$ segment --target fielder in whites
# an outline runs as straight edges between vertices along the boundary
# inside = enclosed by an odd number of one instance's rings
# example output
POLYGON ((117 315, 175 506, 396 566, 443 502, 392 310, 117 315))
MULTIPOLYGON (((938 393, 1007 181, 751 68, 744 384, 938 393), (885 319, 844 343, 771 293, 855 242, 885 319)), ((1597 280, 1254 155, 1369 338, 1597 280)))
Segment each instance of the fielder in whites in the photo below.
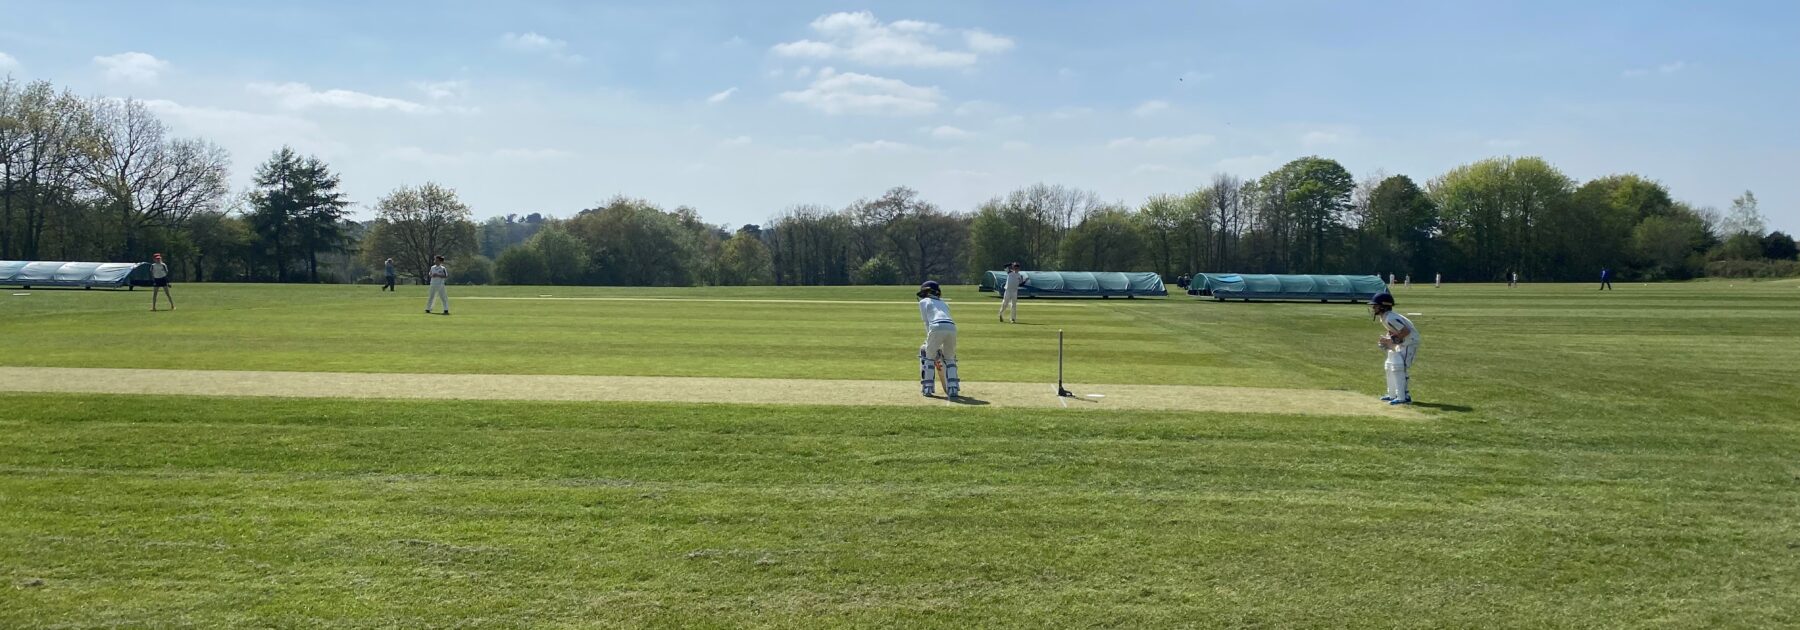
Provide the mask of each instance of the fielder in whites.
POLYGON ((447 267, 444 265, 445 259, 440 255, 435 257, 435 264, 430 268, 428 273, 430 286, 428 300, 425 312, 430 315, 435 302, 441 300, 443 305, 442 315, 450 316, 450 308, 445 285, 448 275, 447 267))
POLYGON ((948 398, 958 398, 960 387, 956 355, 957 330, 947 305, 942 299, 940 284, 932 280, 922 284, 918 292, 920 313, 926 328, 926 339, 919 352, 922 395, 929 397, 935 394, 935 364, 940 360, 944 366, 946 394, 948 398))
POLYGON ((1392 295, 1384 292, 1373 297, 1370 303, 1371 310, 1377 322, 1381 323, 1384 329, 1379 345, 1386 353, 1384 368, 1387 379, 1387 392, 1381 399, 1392 405, 1412 404, 1409 387, 1409 371, 1416 359, 1421 338, 1415 326, 1409 319, 1394 311, 1395 301, 1392 295))
POLYGON ((1026 279, 1020 270, 1021 266, 1019 262, 1010 262, 1007 267, 1007 273, 1002 295, 1002 301, 1000 309, 1000 322, 1008 322, 1008 310, 1011 310, 1011 322, 1016 323, 1016 314, 1020 288, 1026 284, 1026 279))

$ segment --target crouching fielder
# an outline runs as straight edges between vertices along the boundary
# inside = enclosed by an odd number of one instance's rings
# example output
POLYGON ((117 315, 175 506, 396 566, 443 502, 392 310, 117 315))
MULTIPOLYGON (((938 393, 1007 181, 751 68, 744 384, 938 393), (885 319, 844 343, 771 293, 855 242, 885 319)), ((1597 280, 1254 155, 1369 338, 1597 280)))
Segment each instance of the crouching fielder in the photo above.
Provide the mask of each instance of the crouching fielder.
POLYGON ((1385 369, 1387 380, 1387 390, 1382 399, 1392 405, 1403 405, 1412 403, 1409 388, 1409 370, 1416 359, 1421 338, 1414 324, 1407 318, 1393 311, 1395 301, 1392 295, 1384 292, 1373 297, 1370 303, 1374 318, 1383 325, 1385 333, 1379 344, 1386 352, 1385 369))
POLYGON ((951 398, 958 398, 960 386, 956 356, 957 331, 947 305, 941 298, 941 288, 936 281, 928 281, 922 284, 918 292, 920 313, 926 328, 926 339, 919 352, 922 395, 929 397, 935 394, 935 365, 939 360, 944 364, 946 395, 951 398))

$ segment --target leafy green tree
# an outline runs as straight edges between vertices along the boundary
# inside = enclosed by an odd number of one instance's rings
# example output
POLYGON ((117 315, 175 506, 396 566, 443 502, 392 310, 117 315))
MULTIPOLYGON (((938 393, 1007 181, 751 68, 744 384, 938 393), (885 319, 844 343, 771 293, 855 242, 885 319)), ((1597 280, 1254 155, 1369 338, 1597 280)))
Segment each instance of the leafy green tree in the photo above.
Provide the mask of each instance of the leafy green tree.
POLYGON ((903 270, 885 254, 879 254, 861 264, 853 275, 853 283, 861 285, 895 285, 902 284, 903 270))
POLYGON ((1145 240, 1138 223, 1127 209, 1114 207, 1091 213, 1072 229, 1063 241, 1063 265, 1065 269, 1089 271, 1133 271, 1140 263, 1145 240))
POLYGON ((424 282, 435 256, 442 255, 453 261, 478 252, 476 225, 470 220, 471 210, 457 198, 455 191, 432 182, 416 187, 403 186, 378 200, 376 208, 377 218, 364 240, 364 257, 373 267, 391 256, 399 266, 420 281, 424 282))
POLYGON ((741 231, 722 244, 717 266, 717 284, 728 286, 765 285, 773 282, 773 264, 770 251, 753 232, 741 231))
POLYGON ((553 285, 568 285, 579 284, 588 270, 589 260, 582 241, 560 227, 552 226, 540 230, 525 242, 525 246, 537 251, 545 266, 544 281, 553 285))
POLYGON ((538 249, 523 245, 515 245, 503 251, 495 263, 495 279, 499 284, 510 285, 540 285, 547 284, 547 267, 542 254, 538 249))
POLYGON ((1438 224, 1437 208, 1428 195, 1409 176, 1395 175, 1381 180, 1369 193, 1367 213, 1362 229, 1379 239, 1382 248, 1393 257, 1377 261, 1381 269, 1397 269, 1422 276, 1434 268, 1434 234, 1438 224))
POLYGON ((1689 214, 1670 213, 1648 216, 1633 229, 1632 240, 1640 266, 1648 277, 1659 279, 1670 278, 1678 279, 1691 277, 1696 271, 1696 251, 1704 241, 1704 224, 1699 217, 1689 214))
POLYGON ((1753 192, 1747 191, 1742 195, 1734 199, 1730 209, 1724 220, 1724 231, 1727 236, 1735 234, 1748 234, 1761 237, 1765 229, 1765 220, 1759 209, 1759 204, 1753 192))
POLYGON ((629 286, 691 286, 703 278, 703 245, 698 234, 683 224, 681 219, 642 200, 617 197, 601 207, 584 211, 566 223, 567 229, 586 244, 589 255, 589 279, 597 284, 629 286))
POLYGON ((1800 256, 1800 248, 1794 238, 1780 231, 1773 231, 1763 238, 1764 257, 1774 260, 1794 260, 1800 256))
MULTIPOLYGON (((1541 277, 1556 266, 1542 251, 1548 248, 1539 233, 1540 223, 1567 214, 1574 182, 1539 157, 1489 159, 1458 167, 1431 182, 1430 196, 1440 210, 1443 231, 1464 268, 1451 276, 1498 280, 1511 270, 1529 277, 1541 277)), ((1619 252, 1629 231, 1629 223, 1615 233, 1619 252)))

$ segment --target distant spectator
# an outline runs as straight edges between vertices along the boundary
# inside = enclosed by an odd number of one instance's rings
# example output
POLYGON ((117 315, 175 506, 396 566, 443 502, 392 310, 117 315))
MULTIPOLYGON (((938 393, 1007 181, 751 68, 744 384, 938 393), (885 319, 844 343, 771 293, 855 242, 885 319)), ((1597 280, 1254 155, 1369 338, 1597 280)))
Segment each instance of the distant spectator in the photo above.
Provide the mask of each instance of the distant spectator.
POLYGON ((1612 290, 1612 288, 1610 268, 1603 268, 1600 275, 1601 277, 1601 285, 1600 290, 1612 290))
POLYGON ((396 269, 392 258, 386 258, 384 265, 384 283, 381 290, 390 291, 396 291, 395 287, 397 275, 396 269))
POLYGON ((1441 273, 1434 273, 1434 288, 1441 288, 1442 281, 1442 277, 1441 273))

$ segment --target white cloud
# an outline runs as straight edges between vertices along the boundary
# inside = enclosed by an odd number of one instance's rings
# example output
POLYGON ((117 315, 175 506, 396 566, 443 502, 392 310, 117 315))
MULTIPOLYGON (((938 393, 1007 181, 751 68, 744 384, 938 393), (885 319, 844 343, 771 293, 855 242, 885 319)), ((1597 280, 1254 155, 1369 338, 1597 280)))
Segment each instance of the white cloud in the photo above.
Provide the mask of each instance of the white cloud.
POLYGON ((517 161, 536 161, 543 160, 564 159, 576 157, 575 153, 566 150, 547 148, 505 148, 496 150, 491 153, 492 157, 500 160, 517 161))
POLYGON ((737 87, 732 87, 711 95, 706 99, 709 104, 717 104, 722 103, 731 98, 738 89, 737 87))
POLYGON ((749 136, 742 135, 725 139, 719 142, 719 146, 725 147, 738 146, 744 146, 752 143, 752 138, 749 136))
POLYGON ((516 52, 543 55, 555 60, 572 64, 584 62, 586 57, 568 52, 568 45, 566 41, 552 38, 533 32, 521 34, 509 32, 501 36, 499 42, 501 47, 516 52))
POLYGON ((868 11, 827 14, 812 21, 809 26, 820 39, 804 39, 776 44, 770 49, 776 56, 806 59, 842 59, 871 66, 906 67, 967 67, 977 63, 981 55, 1005 52, 1015 46, 1011 39, 978 29, 961 30, 966 50, 949 49, 939 44, 950 29, 934 23, 912 20, 901 20, 884 24, 868 11))
POLYGON ((979 29, 970 29, 964 33, 965 42, 970 50, 979 53, 989 54, 1005 52, 1015 48, 1015 43, 1012 39, 987 32, 979 29))
POLYGON ((319 107, 365 110, 390 110, 406 113, 432 113, 434 109, 416 102, 396 98, 377 96, 360 92, 338 89, 315 91, 308 84, 292 82, 278 84, 261 82, 248 84, 247 89, 254 93, 275 98, 283 108, 298 110, 319 107))
POLYGON ((0 51, 0 71, 10 70, 18 68, 21 65, 18 60, 10 55, 0 51))
POLYGON ((216 108, 189 106, 170 100, 153 99, 143 101, 144 105, 182 135, 194 135, 218 139, 233 150, 267 151, 268 147, 289 144, 302 151, 336 155, 346 153, 348 148, 332 135, 324 132, 318 124, 295 116, 266 114, 216 108))
POLYGON ((1155 137, 1141 139, 1134 137, 1126 137, 1113 140, 1108 145, 1108 149, 1123 150, 1137 150, 1172 151, 1176 152, 1190 151, 1211 145, 1216 140, 1213 136, 1205 134, 1193 134, 1184 136, 1155 137))
POLYGON ((850 146, 849 151, 860 153, 867 152, 899 152, 915 150, 917 148, 912 145, 885 140, 876 140, 871 142, 864 142, 856 143, 850 146))
POLYGON ((816 109, 829 115, 846 114, 891 115, 921 115, 936 112, 943 97, 937 88, 914 86, 900 80, 850 72, 840 73, 831 68, 821 69, 811 84, 806 90, 784 92, 779 95, 781 99, 816 109))
POLYGON ((1305 133, 1301 136, 1300 140, 1302 144, 1309 147, 1341 143, 1347 139, 1344 133, 1322 130, 1313 130, 1305 133))
POLYGON ((942 125, 925 130, 934 138, 944 140, 965 138, 972 135, 970 132, 953 126, 945 125, 942 125))
POLYGON ((467 81, 459 80, 433 82, 423 81, 415 81, 410 85, 432 100, 442 100, 466 97, 469 85, 467 81))
POLYGON ((1160 100, 1150 100, 1141 104, 1133 109, 1133 115, 1140 117, 1146 117, 1154 115, 1170 108, 1170 104, 1166 101, 1160 100))
POLYGON ((1692 65, 1684 61, 1677 61, 1663 64, 1652 68, 1647 68, 1629 69, 1623 72, 1623 76, 1629 78, 1639 78, 1653 75, 1668 75, 1676 73, 1692 67, 1692 65))
POLYGON ((93 63, 101 67, 107 80, 135 83, 154 83, 159 77, 161 73, 169 68, 170 64, 149 54, 140 52, 126 52, 108 56, 97 56, 92 58, 93 63))
POLYGON ((978 100, 971 100, 961 104, 955 109, 953 113, 958 116, 970 116, 996 114, 1001 111, 1000 106, 994 103, 978 100))

